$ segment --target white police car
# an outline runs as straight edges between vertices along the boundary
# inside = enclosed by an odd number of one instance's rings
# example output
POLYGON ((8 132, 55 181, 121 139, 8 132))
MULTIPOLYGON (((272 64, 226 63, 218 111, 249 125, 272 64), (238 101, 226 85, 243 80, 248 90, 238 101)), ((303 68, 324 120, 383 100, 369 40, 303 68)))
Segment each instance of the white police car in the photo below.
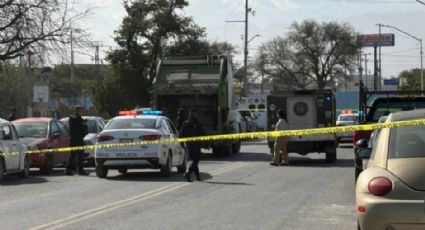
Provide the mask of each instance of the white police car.
MULTIPOLYGON (((187 155, 185 150, 178 142, 172 142, 161 144, 136 145, 113 148, 96 148, 95 153, 96 175, 100 178, 107 178, 108 170, 115 169, 124 174, 130 169, 150 168, 155 169, 160 169, 162 176, 170 176, 172 171, 172 167, 177 166, 178 172, 182 173, 186 172, 187 155)), ((124 111, 119 113, 121 116, 115 117, 109 121, 102 132, 97 136, 97 144, 131 143, 146 140, 159 140, 174 139, 178 138, 178 133, 175 127, 167 117, 161 115, 161 111, 143 111, 143 115, 138 115, 136 111, 124 111)))

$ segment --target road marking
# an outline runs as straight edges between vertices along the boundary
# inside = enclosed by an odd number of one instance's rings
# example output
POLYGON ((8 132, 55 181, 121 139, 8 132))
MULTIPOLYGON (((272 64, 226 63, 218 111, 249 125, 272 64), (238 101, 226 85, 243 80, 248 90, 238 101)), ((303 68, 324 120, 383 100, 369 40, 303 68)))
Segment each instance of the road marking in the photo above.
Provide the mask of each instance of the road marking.
MULTIPOLYGON (((170 185, 164 186, 154 190, 122 200, 108 204, 76 214, 71 215, 65 218, 61 219, 42 225, 31 228, 29 230, 54 229, 58 229, 63 227, 69 225, 91 218, 99 215, 105 213, 127 206, 137 203, 142 202, 155 197, 171 192, 192 184, 193 183, 182 182, 178 182, 170 185)), ((208 173, 213 176, 217 176, 236 169, 249 165, 249 163, 237 163, 209 172, 208 173)))

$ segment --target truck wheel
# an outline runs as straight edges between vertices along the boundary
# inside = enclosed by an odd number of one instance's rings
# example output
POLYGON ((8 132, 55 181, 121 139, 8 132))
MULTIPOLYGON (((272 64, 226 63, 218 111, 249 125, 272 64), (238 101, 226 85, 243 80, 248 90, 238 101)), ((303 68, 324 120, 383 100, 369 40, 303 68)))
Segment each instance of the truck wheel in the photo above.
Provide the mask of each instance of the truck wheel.
POLYGON ((232 144, 232 153, 239 153, 241 148, 241 141, 237 141, 237 142, 232 144))
POLYGON ((334 163, 336 160, 336 151, 332 151, 330 152, 326 152, 326 162, 330 163, 334 163))
POLYGON ((108 173, 108 169, 106 167, 102 166, 96 166, 96 176, 99 178, 106 178, 108 173))
POLYGON ((42 168, 40 168, 40 171, 45 174, 49 174, 48 175, 52 173, 53 171, 54 163, 53 159, 53 155, 51 154, 47 154, 45 160, 44 164, 42 168))
POLYGON ((227 157, 231 157, 232 155, 232 144, 228 144, 226 145, 222 145, 222 152, 223 156, 227 157))
POLYGON ((184 152, 183 155, 183 159, 181 165, 177 166, 177 169, 179 173, 185 173, 187 169, 187 159, 186 152, 184 152))
POLYGON ((219 157, 221 157, 222 153, 221 155, 221 150, 220 146, 213 146, 212 149, 213 155, 218 158, 219 157))
POLYGON ((161 175, 165 177, 167 177, 171 176, 172 168, 172 164, 171 153, 169 153, 167 159, 167 160, 165 165, 161 165, 160 170, 161 175))

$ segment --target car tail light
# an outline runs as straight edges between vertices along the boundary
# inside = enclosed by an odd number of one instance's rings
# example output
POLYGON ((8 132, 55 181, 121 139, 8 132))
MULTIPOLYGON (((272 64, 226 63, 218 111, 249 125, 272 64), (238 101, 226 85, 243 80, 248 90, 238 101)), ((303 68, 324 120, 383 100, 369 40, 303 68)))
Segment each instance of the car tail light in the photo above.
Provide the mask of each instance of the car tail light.
POLYGON ((106 135, 99 135, 97 138, 97 140, 98 142, 109 141, 114 139, 114 137, 106 135))
POLYGON ((145 135, 140 137, 140 139, 148 141, 158 140, 161 139, 161 135, 156 134, 154 135, 145 135))
POLYGON ((391 180, 385 177, 376 177, 369 182, 368 188, 369 192, 376 196, 383 196, 387 194, 392 191, 393 187, 393 184, 391 180))

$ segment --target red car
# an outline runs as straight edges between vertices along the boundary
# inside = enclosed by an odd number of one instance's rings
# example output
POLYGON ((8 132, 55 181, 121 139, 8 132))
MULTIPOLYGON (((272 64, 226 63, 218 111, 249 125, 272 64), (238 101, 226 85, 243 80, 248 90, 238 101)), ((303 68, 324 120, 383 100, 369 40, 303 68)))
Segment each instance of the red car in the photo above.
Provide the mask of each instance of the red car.
MULTIPOLYGON (((28 148, 28 150, 36 150, 60 148, 69 146, 70 139, 69 132, 65 125, 61 122, 52 118, 26 118, 13 121, 20 139, 28 148)), ((40 168, 43 173, 50 174, 53 170, 54 167, 65 166, 68 161, 70 153, 68 152, 64 153, 37 154, 30 154, 30 167, 40 168)))

